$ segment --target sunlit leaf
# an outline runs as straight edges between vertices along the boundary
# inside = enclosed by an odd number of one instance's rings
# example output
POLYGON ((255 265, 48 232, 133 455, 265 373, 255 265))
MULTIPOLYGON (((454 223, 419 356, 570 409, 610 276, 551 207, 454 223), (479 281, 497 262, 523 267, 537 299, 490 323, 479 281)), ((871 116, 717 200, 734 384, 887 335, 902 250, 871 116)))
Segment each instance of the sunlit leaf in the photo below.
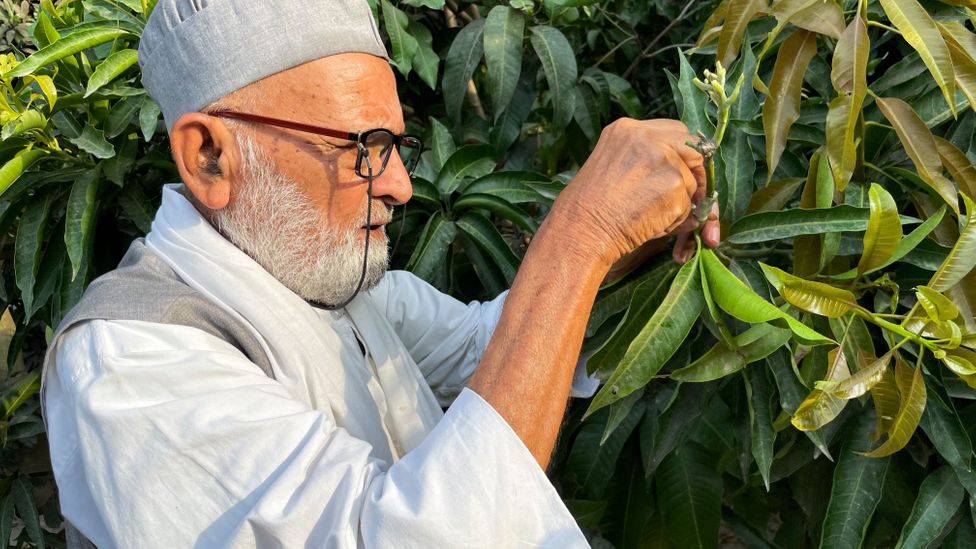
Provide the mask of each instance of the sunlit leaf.
POLYGON ((89 80, 84 96, 87 97, 97 91, 102 87, 109 83, 136 63, 138 58, 138 52, 133 49, 124 49, 112 54, 98 65, 89 80))
POLYGON ((948 48, 954 71, 956 88, 964 94, 972 109, 976 102, 976 40, 968 29, 958 21, 936 21, 948 48))
POLYGON ((929 281, 928 286, 938 292, 944 292, 952 287, 976 267, 976 206, 968 196, 962 195, 966 206, 967 219, 964 227, 960 232, 960 236, 944 261, 929 281))
POLYGON ((32 149, 19 152, 12 158, 5 163, 0 169, 0 196, 32 165, 49 154, 48 152, 42 149, 32 149))
POLYGON ((956 319, 959 315, 959 310, 952 301, 938 292, 924 285, 920 285, 916 287, 916 297, 930 318, 935 321, 939 322, 956 319))
POLYGON ((876 102, 884 115, 893 126, 906 152, 913 162, 920 177, 943 197, 951 208, 958 211, 958 206, 953 186, 942 174, 942 165, 935 140, 925 123, 905 101, 895 98, 877 98, 876 102))
POLYGON ((786 300, 792 305, 806 311, 829 317, 838 317, 857 307, 856 297, 849 291, 826 284, 796 277, 777 268, 759 263, 768 279, 786 300))
POLYGON ((875 383, 870 392, 876 415, 876 426, 870 437, 871 442, 877 441, 881 436, 889 431, 898 413, 900 403, 900 399, 893 369, 883 368, 881 378, 875 383))
POLYGON ((769 87, 769 94, 763 105, 762 116, 766 140, 766 148, 769 179, 771 179, 786 144, 789 129, 799 117, 800 101, 803 79, 810 61, 816 52, 816 34, 799 28, 781 45, 777 57, 769 87))
POLYGON ((859 370, 849 377, 838 381, 825 380, 816 382, 816 388, 843 399, 849 399, 858 397, 866 393, 882 380, 893 353, 890 352, 859 370))
POLYGON ((915 0, 879 0, 893 25, 901 32, 902 36, 919 54, 942 91, 951 108, 955 103, 955 79, 953 67, 948 48, 938 28, 926 9, 915 0))
POLYGON ((895 354, 896 361, 895 375, 900 394, 900 403, 899 410, 888 432, 888 439, 877 448, 863 455, 870 457, 882 457, 890 455, 903 448, 908 442, 914 433, 919 423, 926 404, 926 390, 921 368, 910 368, 895 354))
POLYGON ((963 152, 950 142, 940 137, 935 136, 936 145, 943 165, 948 171, 959 187, 964 193, 971 197, 976 197, 976 169, 963 152))
POLYGON ((835 39, 840 37, 845 27, 843 12, 839 4, 832 0, 777 0, 772 3, 770 14, 776 17, 778 27, 784 27, 789 23, 810 31, 830 36, 835 39))
POLYGON ((74 32, 39 50, 23 61, 7 74, 12 77, 22 77, 33 72, 43 66, 54 62, 65 57, 128 34, 128 30, 114 26, 100 26, 74 32))
POLYGON ((902 236, 902 229, 897 206, 894 200, 888 192, 878 184, 873 183, 869 191, 870 216, 864 238, 864 250, 858 265, 858 272, 862 274, 877 268, 887 263, 899 246, 902 236))
POLYGON ((704 300, 701 287, 697 254, 680 269, 663 301, 640 332, 633 340, 611 376, 593 399, 587 411, 587 415, 624 397, 647 383, 674 353, 687 336, 704 306, 704 300))
MULTIPOLYGON (((796 428, 802 431, 809 431, 818 429, 833 420, 843 409, 847 401, 828 392, 818 389, 813 389, 794 413, 791 422, 796 428)), ((830 382, 839 382, 850 377, 850 371, 844 354, 838 346, 831 350, 828 356, 828 368, 825 381, 830 382)))
MULTIPOLYGON (((866 274, 880 270, 902 259, 912 251, 933 231, 943 218, 946 211, 946 206, 942 206, 935 215, 931 216, 914 230, 903 238, 887 261, 876 267, 865 271, 866 274)), ((831 278, 839 280, 848 280, 854 278, 859 275, 857 267, 838 275, 833 275, 831 278)))

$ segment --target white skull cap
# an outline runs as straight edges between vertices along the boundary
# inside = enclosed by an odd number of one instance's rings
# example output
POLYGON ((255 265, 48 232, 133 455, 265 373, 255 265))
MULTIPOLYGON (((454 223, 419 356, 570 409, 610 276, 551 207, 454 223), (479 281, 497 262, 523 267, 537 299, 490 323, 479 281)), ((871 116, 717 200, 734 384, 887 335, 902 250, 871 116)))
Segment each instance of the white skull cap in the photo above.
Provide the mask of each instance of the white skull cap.
POLYGON ((316 59, 343 52, 360 52, 388 58, 367 0, 159 0, 148 20, 140 42, 138 54, 144 88, 160 105, 168 131, 181 114, 197 111, 226 95, 270 75, 316 59))

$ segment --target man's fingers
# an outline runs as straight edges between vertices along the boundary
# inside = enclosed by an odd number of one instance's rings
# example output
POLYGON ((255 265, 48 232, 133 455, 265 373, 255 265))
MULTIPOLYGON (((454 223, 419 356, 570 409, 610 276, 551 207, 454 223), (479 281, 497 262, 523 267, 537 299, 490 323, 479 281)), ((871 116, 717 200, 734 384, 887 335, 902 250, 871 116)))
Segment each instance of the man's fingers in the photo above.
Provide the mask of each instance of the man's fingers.
POLYGON ((695 251, 695 242, 691 232, 683 232, 678 235, 672 251, 672 255, 675 261, 680 264, 684 264, 691 259, 695 251))
POLYGON ((720 231, 720 210, 717 202, 712 204, 711 210, 702 230, 701 235, 703 243, 709 247, 714 248, 719 245, 721 236, 720 231))

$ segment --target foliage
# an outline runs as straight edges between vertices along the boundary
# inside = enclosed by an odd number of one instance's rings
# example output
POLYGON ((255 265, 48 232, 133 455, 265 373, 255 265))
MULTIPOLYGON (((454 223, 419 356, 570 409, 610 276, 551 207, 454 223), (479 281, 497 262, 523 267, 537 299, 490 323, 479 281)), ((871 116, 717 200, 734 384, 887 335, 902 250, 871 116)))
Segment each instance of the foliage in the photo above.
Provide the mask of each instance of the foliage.
POLYGON ((972 473, 971 420, 976 398, 976 214, 972 140, 974 119, 971 73, 976 67, 976 41, 968 2, 918 4, 916 0, 779 0, 771 2, 726 0, 710 15, 692 52, 716 63, 701 81, 682 54, 680 72, 670 78, 683 122, 719 145, 706 167, 722 208, 725 242, 715 251, 704 249, 676 273, 668 263, 603 290, 588 331, 594 341, 587 367, 608 381, 583 411, 585 420, 569 453, 566 470, 571 496, 588 509, 607 501, 600 525, 618 547, 663 541, 676 546, 716 547, 725 528, 749 546, 925 546, 934 542, 971 543, 976 496, 972 473), (634 459, 641 463, 646 484, 644 508, 660 510, 624 518, 609 513, 621 497, 633 502, 633 493, 618 493, 612 482, 596 485, 587 479, 628 475, 634 459), (596 458, 585 431, 602 432, 603 449, 615 440, 619 459, 596 458), (643 538, 622 537, 620 530, 643 532, 643 538))

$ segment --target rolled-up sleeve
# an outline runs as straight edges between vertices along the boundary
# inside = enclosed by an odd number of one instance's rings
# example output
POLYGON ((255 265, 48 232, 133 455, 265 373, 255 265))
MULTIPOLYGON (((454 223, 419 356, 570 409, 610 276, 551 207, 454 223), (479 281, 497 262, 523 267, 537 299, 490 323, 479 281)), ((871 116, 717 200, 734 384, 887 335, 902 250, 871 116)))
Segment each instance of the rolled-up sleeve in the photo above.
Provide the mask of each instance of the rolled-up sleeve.
POLYGON ((92 321, 64 333, 54 349, 55 363, 45 379, 45 404, 53 464, 65 517, 100 547, 217 546, 252 547, 511 547, 523 545, 562 547, 587 546, 582 535, 543 472, 503 419, 473 391, 464 390, 424 442, 393 465, 370 457, 370 446, 336 425, 329 414, 306 406, 227 343, 192 328, 127 321, 92 321))

